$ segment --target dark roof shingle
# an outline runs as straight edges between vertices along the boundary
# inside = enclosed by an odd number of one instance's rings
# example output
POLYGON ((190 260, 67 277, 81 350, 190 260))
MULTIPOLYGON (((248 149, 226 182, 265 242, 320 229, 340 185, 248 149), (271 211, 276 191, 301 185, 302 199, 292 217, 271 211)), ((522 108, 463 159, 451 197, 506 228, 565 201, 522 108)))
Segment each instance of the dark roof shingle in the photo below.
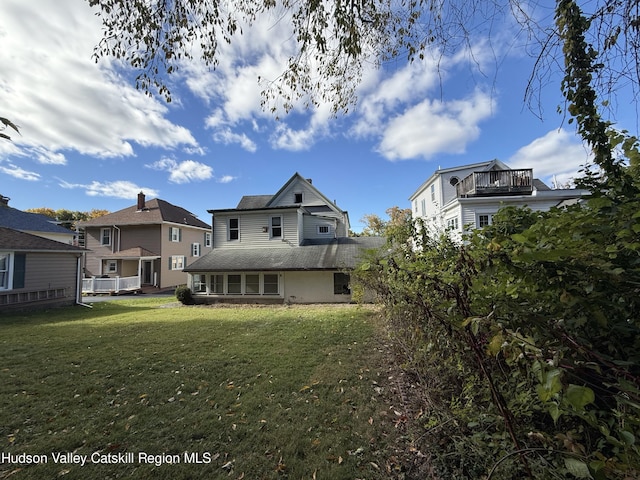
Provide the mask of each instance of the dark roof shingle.
POLYGON ((41 214, 26 212, 7 206, 0 206, 0 226, 23 231, 41 232, 46 233, 65 234, 73 237, 75 233, 67 229, 56 224, 54 220, 41 214))
POLYGON ((84 251, 82 248, 30 234, 9 228, 4 227, 0 227, 0 249, 4 250, 23 251, 52 251, 80 253, 84 251))

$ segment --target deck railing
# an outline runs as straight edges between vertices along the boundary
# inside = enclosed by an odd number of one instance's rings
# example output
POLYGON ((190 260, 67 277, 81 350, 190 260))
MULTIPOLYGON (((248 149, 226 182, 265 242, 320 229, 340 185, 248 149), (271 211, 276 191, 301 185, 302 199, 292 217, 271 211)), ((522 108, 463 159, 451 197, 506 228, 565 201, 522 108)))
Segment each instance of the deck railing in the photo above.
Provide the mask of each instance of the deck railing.
POLYGON ((531 194, 533 191, 533 176, 532 169, 519 169, 515 170, 495 170, 480 172, 474 172, 458 183, 456 187, 458 197, 479 196, 505 195, 514 194, 531 194))
POLYGON ((82 293, 116 293, 121 291, 134 290, 139 289, 141 285, 139 276, 133 276, 129 277, 115 277, 101 278, 99 277, 83 278, 82 293))

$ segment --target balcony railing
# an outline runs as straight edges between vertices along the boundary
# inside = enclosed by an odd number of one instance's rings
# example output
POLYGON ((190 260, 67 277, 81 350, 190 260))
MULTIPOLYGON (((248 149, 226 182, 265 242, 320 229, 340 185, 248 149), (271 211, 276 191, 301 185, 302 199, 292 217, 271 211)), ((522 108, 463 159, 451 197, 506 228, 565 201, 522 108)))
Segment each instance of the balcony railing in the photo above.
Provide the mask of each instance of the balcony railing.
POLYGON ((131 291, 140 289, 140 276, 133 276, 131 277, 117 277, 101 278, 97 277, 83 278, 82 293, 117 293, 123 291, 131 291))
POLYGON ((510 195, 530 195, 533 191, 533 176, 532 169, 520 169, 518 170, 494 170, 482 172, 475 172, 466 177, 456 185, 457 193, 457 197, 470 197, 487 196, 510 195))

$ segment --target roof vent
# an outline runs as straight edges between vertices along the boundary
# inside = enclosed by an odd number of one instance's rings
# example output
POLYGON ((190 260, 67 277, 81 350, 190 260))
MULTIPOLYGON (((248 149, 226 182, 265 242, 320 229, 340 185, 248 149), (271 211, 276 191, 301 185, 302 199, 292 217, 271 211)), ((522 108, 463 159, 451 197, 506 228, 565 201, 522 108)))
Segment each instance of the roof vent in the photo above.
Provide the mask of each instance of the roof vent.
POLYGON ((0 206, 8 206, 8 203, 10 199, 9 197, 6 197, 2 195, 0 195, 0 206))
POLYGON ((312 184, 313 183, 312 178, 307 178, 306 181, 310 184, 312 184))

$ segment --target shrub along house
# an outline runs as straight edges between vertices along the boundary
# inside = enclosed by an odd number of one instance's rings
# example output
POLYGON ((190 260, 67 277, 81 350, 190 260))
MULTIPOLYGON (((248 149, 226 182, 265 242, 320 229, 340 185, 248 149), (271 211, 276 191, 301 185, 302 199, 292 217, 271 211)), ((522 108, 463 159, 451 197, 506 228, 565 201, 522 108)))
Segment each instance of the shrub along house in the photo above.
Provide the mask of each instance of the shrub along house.
POLYGON ((85 246, 89 251, 86 256, 85 275, 83 291, 94 292, 136 289, 146 285, 162 288, 174 287, 186 283, 187 277, 183 270, 186 265, 210 250, 211 244, 211 227, 186 210, 160 199, 154 199, 147 202, 144 194, 140 192, 136 205, 78 224, 84 230, 85 246), (119 281, 116 287, 115 279, 119 281))
POLYGON ((384 243, 384 238, 368 237, 349 237, 349 215, 325 196, 307 179, 295 173, 275 195, 243 196, 236 208, 211 210, 213 229, 213 247, 211 251, 188 266, 189 285, 197 303, 222 301, 296 303, 348 302, 352 301, 348 270, 353 269, 363 249, 381 247, 384 243))

